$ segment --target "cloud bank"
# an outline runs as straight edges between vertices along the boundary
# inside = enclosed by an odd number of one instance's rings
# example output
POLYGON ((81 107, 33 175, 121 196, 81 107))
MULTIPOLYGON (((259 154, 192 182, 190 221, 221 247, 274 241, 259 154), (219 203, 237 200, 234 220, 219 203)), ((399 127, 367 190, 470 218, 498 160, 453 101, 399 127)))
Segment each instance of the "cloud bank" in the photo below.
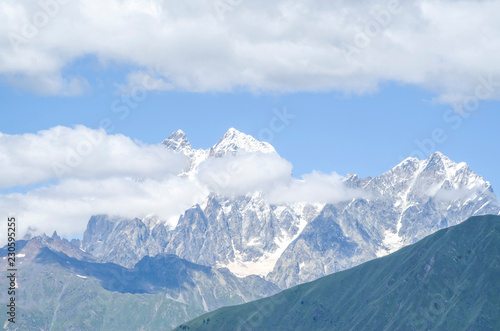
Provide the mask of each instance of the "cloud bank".
POLYGON ((359 193, 347 189, 342 183, 342 177, 334 173, 330 174, 313 173, 297 180, 292 177, 292 164, 275 153, 243 153, 204 160, 192 177, 183 175, 188 161, 184 155, 167 150, 162 144, 148 145, 119 134, 107 134, 102 130, 95 130, 82 126, 71 128, 59 126, 33 134, 11 135, 0 133, 0 218, 6 220, 10 214, 18 218, 18 235, 22 236, 29 227, 36 229, 36 233, 51 233, 56 230, 65 237, 80 236, 85 229, 89 217, 96 214, 106 214, 129 218, 153 217, 171 227, 175 226, 180 215, 193 205, 203 203, 210 193, 231 197, 261 192, 270 203, 318 202, 335 202, 351 198, 359 193))
POLYGON ((145 175, 154 178, 161 178, 178 174, 186 166, 186 160, 182 157, 164 149, 161 145, 146 145, 119 134, 111 135, 106 134, 104 130, 94 130, 81 126, 77 126, 73 129, 60 126, 48 130, 44 130, 35 134, 9 135, 0 133, 0 189, 16 186, 24 186, 52 180, 67 178, 97 179, 115 176, 134 177, 139 178, 145 175))
POLYGON ((340 91, 348 93, 366 93, 376 90, 381 81, 415 85, 436 93, 438 101, 450 103, 458 102, 471 95, 486 99, 499 98, 500 64, 497 60, 500 49, 500 24, 496 14, 500 11, 500 1, 446 0, 388 1, 304 0, 251 1, 217 0, 208 1, 194 0, 183 1, 127 0, 93 1, 89 0, 62 0, 20 1, 0 0, 0 74, 5 81, 15 86, 24 86, 43 94, 76 95, 92 88, 85 77, 71 73, 71 63, 89 56, 96 58, 104 71, 111 62, 132 67, 125 82, 116 82, 127 87, 142 86, 148 89, 194 91, 230 91, 243 88, 252 91, 294 92, 299 91, 340 91), (495 82, 477 94, 482 78, 495 82))

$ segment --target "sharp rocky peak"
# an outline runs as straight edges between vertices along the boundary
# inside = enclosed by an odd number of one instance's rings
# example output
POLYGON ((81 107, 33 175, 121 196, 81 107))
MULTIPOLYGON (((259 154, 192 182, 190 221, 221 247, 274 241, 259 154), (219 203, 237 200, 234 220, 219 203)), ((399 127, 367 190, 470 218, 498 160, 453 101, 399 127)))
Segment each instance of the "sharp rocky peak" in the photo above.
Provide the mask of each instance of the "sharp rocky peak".
POLYGON ((354 173, 349 172, 344 178, 342 181, 346 187, 353 188, 360 188, 362 187, 373 178, 370 177, 362 178, 358 175, 354 173))
POLYGON ((463 167, 467 167, 467 164, 463 162, 458 164, 451 160, 441 152, 437 151, 432 154, 426 159, 421 160, 414 157, 410 157, 406 159, 399 164, 393 169, 400 169, 409 170, 412 172, 416 171, 435 170, 451 170, 463 167))
POLYGON ((182 130, 178 130, 174 132, 168 137, 168 138, 163 141, 163 143, 167 149, 177 151, 181 151, 190 150, 192 149, 191 145, 188 140, 186 135, 182 130))
POLYGON ((457 163, 451 161, 448 157, 437 151, 432 154, 424 161, 422 161, 426 163, 426 168, 434 167, 447 168, 452 168, 457 166, 457 163))
POLYGON ((229 128, 223 136, 216 145, 213 146, 210 150, 210 156, 219 157, 228 154, 233 154, 241 150, 248 152, 256 152, 271 153, 276 152, 274 148, 268 143, 259 141, 253 137, 249 135, 243 133, 233 128, 229 128))
MULTIPOLYGON (((229 128, 219 141, 212 147, 205 151, 199 150, 200 152, 208 153, 208 157, 219 157, 228 154, 233 154, 239 151, 271 153, 276 152, 272 145, 266 142, 259 141, 250 135, 248 135, 239 131, 234 128, 229 128)), ((186 152, 189 154, 194 151, 185 134, 182 130, 177 130, 171 134, 168 138, 163 141, 163 144, 167 149, 175 151, 186 152)))

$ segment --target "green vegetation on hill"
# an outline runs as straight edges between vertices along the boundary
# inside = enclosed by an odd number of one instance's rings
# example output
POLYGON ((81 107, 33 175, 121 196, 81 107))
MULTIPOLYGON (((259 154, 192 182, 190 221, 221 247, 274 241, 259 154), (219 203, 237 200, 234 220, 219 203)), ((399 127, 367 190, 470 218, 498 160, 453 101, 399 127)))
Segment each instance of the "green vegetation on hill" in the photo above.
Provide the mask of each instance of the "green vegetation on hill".
POLYGON ((176 328, 194 330, 427 330, 431 329, 446 330, 500 330, 500 216, 482 216, 471 218, 456 226, 436 232, 415 244, 404 248, 388 256, 371 261, 351 269, 324 277, 318 280, 289 289, 270 297, 245 304, 223 308, 203 315, 176 328))

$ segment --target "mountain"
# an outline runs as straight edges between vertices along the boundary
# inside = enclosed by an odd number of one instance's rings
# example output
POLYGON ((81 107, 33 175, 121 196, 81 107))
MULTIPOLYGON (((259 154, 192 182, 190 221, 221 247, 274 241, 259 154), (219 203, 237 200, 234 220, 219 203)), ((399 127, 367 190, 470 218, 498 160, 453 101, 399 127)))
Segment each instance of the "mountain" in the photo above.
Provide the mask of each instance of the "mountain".
MULTIPOLYGON (((302 203, 275 205, 268 203, 261 193, 244 196, 226 197, 211 193, 204 202, 185 211, 179 219, 175 229, 170 229, 161 224, 138 219, 127 219, 97 215, 90 219, 82 242, 82 248, 103 262, 112 262, 127 267, 131 267, 145 256, 154 256, 161 253, 175 254, 192 262, 209 266, 226 267, 239 276, 256 275, 266 275, 271 272, 277 260, 287 245, 296 238, 308 222, 312 221, 320 212, 324 204, 319 203, 311 204, 302 203)), ((188 159, 189 166, 182 175, 189 178, 195 174, 200 164, 209 159, 244 153, 277 153, 269 143, 259 141, 231 127, 214 146, 206 150, 194 150, 181 129, 173 133, 162 142, 166 148, 182 154, 188 159)))
POLYGON ((273 146, 266 142, 262 142, 257 140, 251 136, 240 132, 234 128, 230 128, 223 136, 218 142, 218 143, 208 150, 209 157, 221 157, 230 154, 234 154, 243 151, 249 153, 255 152, 270 153, 274 153, 276 152, 273 146))
MULTIPOLYGON (((40 236, 27 241, 17 241, 17 260, 19 272, 17 280, 18 288, 16 295, 18 317, 14 328, 26 330, 137 330, 142 329, 167 330, 202 313, 224 306, 246 302, 278 292, 278 287, 256 276, 240 278, 233 275, 226 269, 217 269, 192 263, 173 255, 161 254, 154 257, 145 257, 132 268, 127 268, 111 263, 96 263, 88 254, 56 237, 40 236)), ((7 289, 7 280, 4 276, 0 281, 0 285, 7 289)), ((7 248, 2 248, 0 254, 5 259, 7 248)), ((5 299, 0 299, 1 304, 6 304, 5 299)))
POLYGON ((177 130, 162 142, 166 149, 183 154, 187 159, 188 165, 185 171, 185 175, 192 175, 201 163, 210 158, 216 158, 228 155, 234 155, 240 153, 252 153, 256 152, 267 153, 276 153, 275 148, 268 143, 259 141, 231 127, 214 146, 206 150, 200 149, 193 149, 186 136, 182 130, 177 130))
MULTIPOLYGON (((408 158, 385 173, 373 178, 363 178, 351 173, 344 178, 343 186, 358 192, 358 197, 331 204, 317 203, 296 203, 270 204, 263 192, 233 197, 210 194, 204 202, 185 211, 174 228, 143 220, 113 219, 103 215, 101 221, 90 220, 81 247, 102 262, 113 262, 130 268, 145 256, 154 256, 161 253, 174 254, 193 263, 216 267, 226 267, 239 276, 260 275, 283 289, 358 265, 364 262, 390 253, 400 248, 413 243, 438 230, 456 224, 472 216, 486 214, 500 214, 500 206, 490 184, 463 163, 456 163, 437 151, 425 160, 408 158)), ((184 175, 189 176, 197 171, 197 167, 206 160, 236 153, 276 153, 273 147, 231 128, 214 146, 206 150, 194 150, 182 131, 175 132, 163 142, 167 148, 184 154, 189 160, 190 167, 184 175)))
POLYGON ((298 204, 291 206, 272 206, 259 195, 233 198, 226 198, 211 194, 203 205, 196 205, 186 211, 180 218, 175 229, 169 229, 162 224, 157 224, 152 227, 148 226, 146 220, 134 219, 130 220, 110 217, 103 215, 94 216, 90 219, 82 241, 82 248, 102 262, 113 262, 130 268, 145 256, 154 256, 161 253, 173 254, 195 263, 209 266, 226 267, 239 276, 256 275, 265 275, 272 271, 274 265, 286 246, 295 239, 306 225, 318 215, 323 205, 298 204))
POLYGON ((260 194, 241 197, 228 198, 215 195, 211 195, 203 206, 197 205, 190 209, 180 218, 176 228, 172 230, 165 251, 182 257, 197 263, 229 268, 233 273, 243 276, 251 274, 264 275, 268 274, 287 245, 297 237, 305 226, 317 216, 322 206, 318 205, 302 204, 277 206, 269 204, 260 194))
POLYGON ((152 228, 148 226, 148 222, 137 218, 131 219, 127 219, 115 217, 110 217, 106 215, 95 215, 90 218, 82 242, 82 249, 95 257, 101 262, 112 262, 130 268, 145 256, 154 256, 164 252, 164 249, 169 240, 170 235, 163 224, 157 224, 152 228))
POLYGON ((472 216, 487 214, 500 214, 500 206, 490 184, 474 172, 464 163, 456 164, 438 151, 425 160, 410 158, 378 177, 362 179, 352 173, 343 180, 346 185, 360 190, 366 198, 356 198, 350 201, 326 205, 321 212, 286 249, 267 278, 282 288, 286 288, 355 266, 361 263, 387 254, 415 242, 440 229, 455 225, 472 216))
POLYGON ((168 150, 178 151, 179 152, 183 152, 187 154, 189 154, 193 149, 187 138, 186 134, 181 130, 176 130, 178 131, 173 132, 169 137, 162 142, 168 150))
POLYGON ((201 316, 176 328, 194 330, 406 330, 500 330, 500 216, 482 216, 471 218, 461 224, 439 231, 412 245, 405 247, 390 255, 367 262, 354 268, 327 276, 312 282, 294 287, 267 298, 241 305, 223 308, 201 316))

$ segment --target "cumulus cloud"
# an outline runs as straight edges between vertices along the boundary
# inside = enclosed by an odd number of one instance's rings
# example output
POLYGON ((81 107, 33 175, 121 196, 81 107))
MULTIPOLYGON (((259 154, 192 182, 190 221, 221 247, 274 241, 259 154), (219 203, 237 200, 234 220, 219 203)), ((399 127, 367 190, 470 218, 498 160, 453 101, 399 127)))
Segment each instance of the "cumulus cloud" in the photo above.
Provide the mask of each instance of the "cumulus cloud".
POLYGON ((0 193, 0 218, 5 221, 10 214, 19 218, 19 236, 30 227, 38 233, 51 233, 56 230, 65 237, 82 235, 90 215, 105 214, 128 218, 138 218, 152 217, 172 227, 176 225, 180 215, 193 205, 202 203, 212 192, 228 198, 260 192, 272 203, 317 202, 335 202, 353 198, 360 193, 347 189, 342 183, 342 177, 334 173, 328 175, 315 172, 298 179, 292 177, 292 164, 275 153, 247 153, 231 154, 218 158, 209 158, 201 163, 197 171, 191 176, 184 176, 187 161, 185 156, 168 150, 162 145, 149 145, 138 142, 119 134, 107 134, 101 130, 93 130, 83 126, 72 128, 60 126, 33 134, 14 135, 0 134, 0 193))
POLYGON ((372 1, 320 0, 234 1, 224 0, 202 1, 113 0, 105 1, 77 0, 18 1, 0 0, 0 74, 9 82, 28 82, 27 86, 47 94, 76 94, 88 89, 86 78, 72 76, 64 71, 76 59, 90 55, 95 56, 104 66, 111 61, 134 67, 123 84, 141 85, 152 70, 154 78, 145 88, 164 90, 207 91, 229 91, 241 87, 254 91, 341 91, 349 93, 364 93, 376 90, 379 83, 390 81, 415 85, 436 92, 438 102, 460 102, 468 96, 490 99, 499 97, 500 65, 496 58, 500 50, 500 24, 496 15, 500 10, 500 0, 479 1, 466 0, 372 1), (495 83, 492 90, 477 92, 481 77, 492 77, 495 83), (33 82, 48 80, 50 84, 41 85, 33 82))
POLYGON ((212 192, 224 196, 234 197, 258 192, 262 192, 267 200, 271 203, 277 204, 302 202, 315 203, 333 203, 363 196, 363 192, 346 187, 342 181, 343 177, 334 172, 327 174, 316 171, 304 175, 299 179, 292 177, 292 164, 275 153, 264 154, 260 153, 251 153, 249 154, 228 155, 222 158, 209 159, 201 164, 197 176, 197 180, 212 192))
POLYGON ((178 174, 185 167, 186 161, 183 157, 166 150, 160 145, 148 145, 133 141, 129 138, 119 134, 111 135, 106 134, 104 130, 94 130, 81 126, 70 128, 59 126, 48 130, 44 130, 34 134, 10 135, 0 133, 0 171, 2 175, 0 179, 0 189, 16 186, 24 186, 41 182, 66 178, 103 178, 113 176, 126 176, 139 178, 145 176, 156 178, 161 178, 178 174))
POLYGON ((29 226, 38 233, 51 233, 55 230, 66 237, 81 236, 91 215, 100 214, 105 214, 128 218, 152 216, 170 226, 175 226, 180 214, 203 199, 207 194, 206 190, 195 183, 173 177, 165 180, 158 180, 148 179, 141 181, 124 178, 109 178, 97 180, 68 179, 54 185, 34 189, 26 193, 5 194, 0 196, 0 209, 5 220, 8 215, 15 215, 18 219, 18 235, 22 235, 29 226))
POLYGON ((326 174, 315 171, 310 174, 304 175, 302 179, 294 179, 268 192, 269 200, 274 203, 300 202, 317 203, 332 203, 350 200, 354 198, 365 197, 367 193, 359 190, 349 188, 342 183, 343 177, 334 172, 330 174, 326 174))
POLYGON ((220 158, 215 158, 209 159, 200 165, 198 175, 198 180, 209 188, 213 192, 225 196, 235 196, 244 195, 255 192, 268 192, 272 190, 277 186, 287 183, 291 180, 292 166, 289 162, 281 158, 275 153, 256 153, 248 153, 234 155, 230 155, 220 158))

